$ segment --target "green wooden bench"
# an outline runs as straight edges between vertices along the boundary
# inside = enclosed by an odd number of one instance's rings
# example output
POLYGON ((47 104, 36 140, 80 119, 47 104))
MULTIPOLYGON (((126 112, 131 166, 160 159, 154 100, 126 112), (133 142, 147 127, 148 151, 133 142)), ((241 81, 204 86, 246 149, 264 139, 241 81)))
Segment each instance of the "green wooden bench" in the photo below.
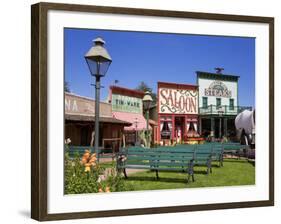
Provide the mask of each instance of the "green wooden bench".
MULTIPOLYGON (((85 152, 85 150, 90 150, 91 153, 95 153, 96 152, 94 147, 88 146, 67 146, 69 147, 65 147, 65 152, 67 152, 70 158, 74 158, 77 153, 80 156, 78 157, 82 157, 85 152)), ((109 154, 104 154, 102 148, 99 148, 98 158, 110 158, 114 159, 115 157, 115 155, 109 154)))
POLYGON ((188 172, 188 181, 191 176, 194 182, 194 165, 205 166, 207 167, 206 174, 212 173, 212 161, 218 161, 220 165, 222 165, 223 153, 222 147, 215 147, 208 145, 189 145, 188 147, 184 146, 170 147, 161 147, 150 149, 145 148, 141 147, 132 147, 125 149, 118 154, 117 163, 117 169, 123 171, 125 178, 127 178, 126 169, 148 169, 152 170, 156 172, 156 176, 158 179, 158 170, 174 170, 188 172))
POLYGON ((181 151, 174 151, 172 152, 168 150, 160 149, 146 149, 142 148, 134 149, 136 148, 131 149, 122 150, 117 156, 117 168, 118 172, 123 171, 125 178, 128 178, 126 171, 126 169, 147 169, 153 171, 155 171, 157 180, 159 177, 158 171, 185 171, 188 175, 187 181, 188 183, 191 177, 194 182, 193 160, 194 156, 194 151, 187 152, 181 151))
POLYGON ((242 152, 245 154, 244 150, 245 151, 246 151, 250 148, 249 147, 248 145, 242 145, 239 143, 224 143, 222 144, 223 148, 224 154, 237 155, 240 159, 241 155, 241 151, 242 152))
POLYGON ((218 162, 218 166, 221 167, 223 166, 224 153, 224 149, 222 144, 218 144, 220 145, 213 145, 212 148, 212 161, 216 161, 218 162))
POLYGON ((212 173, 212 147, 205 145, 197 145, 195 146, 194 161, 194 165, 206 166, 207 168, 206 172, 207 174, 212 173))
POLYGON ((217 161, 219 166, 223 166, 223 149, 222 144, 199 144, 195 145, 189 145, 187 146, 185 145, 181 147, 179 144, 178 149, 182 149, 183 151, 194 150, 194 164, 197 165, 203 165, 207 166, 207 173, 213 172, 212 171, 212 161, 217 161))
POLYGON ((212 167, 211 169, 212 163, 212 156, 211 158, 212 153, 212 149, 210 146, 198 145, 178 145, 177 147, 169 148, 159 148, 155 149, 160 152, 160 151, 163 152, 167 151, 175 154, 178 153, 193 153, 193 159, 194 165, 206 166, 207 168, 207 174, 211 173, 212 171, 212 167))
POLYGON ((94 152, 94 147, 88 146, 67 146, 69 147, 65 147, 65 152, 68 152, 70 158, 71 158, 75 157, 76 154, 78 154, 80 158, 85 152, 85 150, 90 150, 90 152, 94 152))

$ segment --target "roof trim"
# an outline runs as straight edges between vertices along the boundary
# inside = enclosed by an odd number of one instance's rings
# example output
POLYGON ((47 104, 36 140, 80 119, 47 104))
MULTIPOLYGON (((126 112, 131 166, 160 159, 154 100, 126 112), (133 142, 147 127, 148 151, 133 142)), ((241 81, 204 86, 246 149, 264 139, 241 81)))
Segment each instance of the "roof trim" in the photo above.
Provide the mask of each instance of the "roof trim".
POLYGON ((145 94, 144 92, 137 90, 126 88, 118 86, 112 85, 111 87, 110 85, 111 93, 112 94, 118 94, 132 97, 143 98, 145 94))
POLYGON ((237 82, 240 77, 240 76, 233 75, 227 74, 221 74, 206 72, 200 71, 196 71, 197 76, 197 80, 198 78, 209 79, 217 80, 230 81, 235 81, 237 82))
MULTIPOLYGON (((95 116, 85 115, 80 115, 82 114, 77 115, 71 114, 65 114, 65 120, 72 121, 77 121, 90 122, 94 122, 95 120, 95 116)), ((100 117, 100 122, 107 123, 109 123, 122 124, 126 126, 130 126, 133 125, 129 122, 117 119, 113 117, 100 117)))
MULTIPOLYGON (((95 102, 95 99, 93 98, 87 97, 72 93, 66 92, 63 93, 66 95, 76 97, 83 99, 89 100, 95 102)), ((112 104, 104 101, 100 101, 100 103, 110 105, 112 104)))
POLYGON ((198 89, 198 85, 192 84, 177 83, 167 82, 157 82, 158 88, 158 89, 161 88, 169 88, 184 89, 191 89, 196 90, 198 89))

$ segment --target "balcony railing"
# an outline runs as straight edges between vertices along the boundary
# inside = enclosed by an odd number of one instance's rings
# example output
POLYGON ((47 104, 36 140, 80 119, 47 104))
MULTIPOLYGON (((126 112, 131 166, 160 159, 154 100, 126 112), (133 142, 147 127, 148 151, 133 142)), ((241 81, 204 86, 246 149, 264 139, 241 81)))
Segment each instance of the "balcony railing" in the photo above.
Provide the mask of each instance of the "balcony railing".
POLYGON ((241 112, 247 109, 248 110, 252 110, 252 107, 240 106, 230 106, 224 105, 217 107, 219 106, 213 105, 209 105, 206 107, 200 107, 199 109, 199 113, 204 115, 205 114, 211 114, 216 115, 214 114, 221 115, 236 115, 241 112))

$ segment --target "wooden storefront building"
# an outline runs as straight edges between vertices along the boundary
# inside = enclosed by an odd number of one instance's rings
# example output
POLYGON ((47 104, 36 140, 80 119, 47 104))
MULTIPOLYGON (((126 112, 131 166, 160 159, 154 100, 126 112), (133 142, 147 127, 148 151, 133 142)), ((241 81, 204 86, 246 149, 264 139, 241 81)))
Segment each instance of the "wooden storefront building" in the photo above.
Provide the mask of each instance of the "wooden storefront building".
POLYGON ((157 105, 158 115, 158 122, 157 135, 156 142, 161 145, 167 145, 172 144, 176 142, 178 143, 189 142, 189 141, 199 137, 198 130, 198 85, 182 84, 174 83, 158 82, 158 101, 157 105))
MULTIPOLYGON (((124 127, 125 140, 126 146, 133 145, 142 144, 146 145, 146 140, 144 137, 144 132, 147 127, 147 123, 145 118, 143 114, 143 102, 144 92, 132 89, 130 89, 118 86, 110 86, 109 93, 108 102, 111 104, 113 117, 119 120, 130 123, 132 125, 124 127)), ((149 129, 151 130, 151 125, 149 125, 149 129)))
POLYGON ((231 140, 236 140, 236 136, 235 119, 238 114, 245 109, 252 110, 252 107, 239 106, 238 95, 238 91, 239 87, 238 84, 239 76, 227 74, 223 74, 219 72, 215 73, 205 72, 201 71, 197 71, 197 83, 199 87, 199 132, 203 137, 207 138, 211 138, 215 140, 219 140, 225 137, 229 138, 231 140))
MULTIPOLYGON (((94 145, 94 141, 95 109, 95 100, 85 97, 65 92, 65 139, 71 139, 71 145, 78 146, 87 146, 94 145)), ((104 102, 100 102, 100 124, 99 145, 103 151, 110 152, 118 150, 122 144, 123 138, 123 133, 124 127, 132 125, 131 123, 114 118, 112 114, 112 109, 111 104, 104 102)))

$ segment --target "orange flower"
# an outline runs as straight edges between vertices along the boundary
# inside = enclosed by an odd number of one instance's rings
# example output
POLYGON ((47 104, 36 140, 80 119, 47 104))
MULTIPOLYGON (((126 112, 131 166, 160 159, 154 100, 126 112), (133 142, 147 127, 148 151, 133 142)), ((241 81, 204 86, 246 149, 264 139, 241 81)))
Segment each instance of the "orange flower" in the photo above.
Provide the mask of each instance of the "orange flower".
POLYGON ((105 192, 108 193, 110 192, 110 187, 107 186, 105 189, 105 192))
POLYGON ((90 151, 89 150, 85 150, 85 151, 82 157, 81 162, 84 164, 88 162, 90 155, 90 151))
POLYGON ((95 163, 96 159, 97 161, 96 154, 97 153, 93 153, 90 158, 89 163, 91 163, 91 164, 95 163))
POLYGON ((102 187, 101 189, 100 187, 98 190, 99 193, 102 193, 103 191, 102 187))
POLYGON ((88 160, 87 158, 83 156, 81 160, 82 165, 83 164, 86 164, 88 160))
POLYGON ((91 164, 90 163, 86 163, 85 166, 85 172, 90 172, 90 168, 91 164))

